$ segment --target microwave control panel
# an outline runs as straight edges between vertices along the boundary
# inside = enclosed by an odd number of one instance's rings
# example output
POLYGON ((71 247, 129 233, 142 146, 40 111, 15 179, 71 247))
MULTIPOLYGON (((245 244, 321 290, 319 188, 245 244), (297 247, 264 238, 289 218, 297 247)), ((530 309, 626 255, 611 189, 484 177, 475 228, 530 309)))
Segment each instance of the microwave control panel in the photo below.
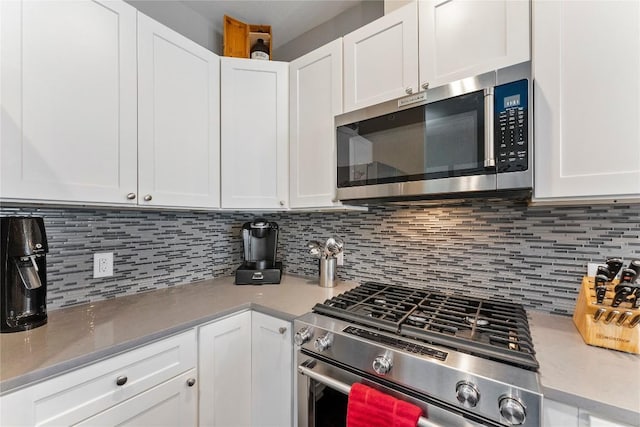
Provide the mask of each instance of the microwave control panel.
POLYGON ((509 172, 524 171, 528 169, 529 146, 528 141, 528 80, 524 79, 496 87, 494 92, 495 118, 495 151, 497 172, 509 172))

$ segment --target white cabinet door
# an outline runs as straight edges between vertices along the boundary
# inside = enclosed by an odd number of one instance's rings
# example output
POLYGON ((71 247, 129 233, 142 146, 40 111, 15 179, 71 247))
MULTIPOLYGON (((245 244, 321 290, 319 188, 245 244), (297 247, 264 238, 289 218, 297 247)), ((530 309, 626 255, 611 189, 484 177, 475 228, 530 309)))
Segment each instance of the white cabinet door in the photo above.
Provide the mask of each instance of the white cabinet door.
POLYGON ((203 426, 249 426, 251 422, 251 312, 244 312, 225 319, 219 320, 199 328, 199 424, 203 426))
POLYGON ((269 209, 286 208, 288 204, 288 114, 288 63, 224 57, 221 60, 221 204, 223 208, 248 208, 269 209))
POLYGON ((420 84, 433 87, 530 60, 530 2, 526 0, 426 0, 419 3, 420 71, 420 84))
POLYGON ((195 427, 197 423, 197 403, 196 370, 194 369, 157 386, 126 401, 81 422, 74 425, 81 426, 143 426, 147 427, 156 426, 190 426, 195 427))
POLYGON ((137 187, 136 118, 136 9, 124 2, 106 1, 1 1, 1 90, 0 195, 1 199, 38 200, 115 204, 126 203, 133 204, 137 187))
POLYGON ((411 92, 418 92, 418 23, 416 2, 413 2, 344 36, 343 40, 344 50, 344 111, 346 112, 397 98, 411 92))
POLYGON ((640 198, 640 2, 582 1, 535 1, 533 5, 533 39, 535 115, 535 172, 534 201, 615 199, 616 198, 640 198))
POLYGON ((290 63, 290 147, 290 197, 289 202, 291 207, 323 207, 339 205, 339 202, 334 202, 336 186, 336 134, 334 116, 342 113, 342 39, 338 39, 297 59, 290 63))
POLYGON ((139 204, 188 207, 219 207, 219 57, 206 49, 159 23, 139 13, 138 18, 138 102, 139 204))
POLYGON ((292 345, 291 322, 265 315, 257 312, 252 312, 252 425, 262 427, 282 427, 291 426, 293 421, 292 406, 292 345))

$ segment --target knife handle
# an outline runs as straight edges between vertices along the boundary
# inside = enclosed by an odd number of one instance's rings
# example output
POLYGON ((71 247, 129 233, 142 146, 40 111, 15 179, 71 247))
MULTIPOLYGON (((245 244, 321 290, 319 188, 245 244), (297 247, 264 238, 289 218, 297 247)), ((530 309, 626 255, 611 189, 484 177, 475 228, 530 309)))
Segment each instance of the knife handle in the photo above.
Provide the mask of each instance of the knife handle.
POLYGON ((597 304, 602 304, 604 300, 606 293, 606 289, 607 291, 606 285, 597 285, 595 288, 597 304))
POLYGON ((618 307, 632 292, 632 291, 631 287, 627 286, 623 286, 617 290, 615 296, 611 305, 613 307, 618 307))
POLYGON ((606 281, 604 282, 609 281, 610 271, 606 266, 599 265, 597 268, 596 276, 594 277, 598 278, 598 276, 604 276, 605 280, 606 281))
POLYGON ((636 273, 636 278, 639 274, 640 276, 640 260, 632 260, 629 265, 628 268, 634 270, 636 273))
POLYGON ((593 316, 594 322, 598 322, 602 316, 606 311, 607 310, 603 308, 599 308, 594 314, 594 318, 593 316))
POLYGON ((621 326, 633 313, 630 311, 626 311, 621 314, 616 322, 616 325, 621 326))
POLYGON ((613 280, 621 269, 623 263, 621 259, 619 258, 610 258, 606 260, 607 268, 608 268, 610 273, 609 276, 609 280, 613 280))
POLYGON ((636 309, 640 309, 640 286, 636 286, 633 293, 635 298, 633 305, 633 308, 636 309))
POLYGON ((612 310, 614 311, 609 312, 606 317, 604 321, 605 324, 608 324, 612 322, 615 318, 617 316, 621 313, 620 312, 616 310, 612 310))
POLYGON ((640 322, 640 314, 638 314, 628 323, 628 327, 631 328, 632 328, 639 324, 640 322))
POLYGON ((621 270, 620 283, 632 283, 635 279, 637 275, 637 272, 633 269, 627 268, 625 268, 621 270))

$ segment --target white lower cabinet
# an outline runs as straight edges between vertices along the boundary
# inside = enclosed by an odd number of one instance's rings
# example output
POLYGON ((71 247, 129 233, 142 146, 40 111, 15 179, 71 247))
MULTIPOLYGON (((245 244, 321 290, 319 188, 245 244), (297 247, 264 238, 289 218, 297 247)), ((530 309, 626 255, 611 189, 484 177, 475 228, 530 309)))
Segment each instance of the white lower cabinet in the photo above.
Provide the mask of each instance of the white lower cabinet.
POLYGON ((247 427, 251 426, 270 427, 284 427, 292 425, 292 356, 291 323, 286 321, 256 312, 245 312, 199 327, 199 394, 199 426, 234 427, 247 427))
POLYGON ((544 399, 543 408, 543 427, 630 427, 629 425, 616 422, 591 413, 590 411, 560 402, 548 399, 544 399))
POLYGON ((249 426, 251 422, 251 312, 247 311, 200 327, 198 332, 199 348, 199 425, 210 427, 249 426))
POLYGON ((0 397, 0 426, 112 425, 119 424, 192 426, 196 424, 197 409, 196 404, 197 389, 194 382, 196 378, 196 337, 194 329, 144 346, 16 391, 0 397), (177 423, 169 422, 175 419, 177 423))
POLYGON ((258 427, 282 427, 291 426, 293 421, 292 406, 292 345, 291 322, 253 311, 252 318, 252 357, 251 366, 252 426, 258 427))

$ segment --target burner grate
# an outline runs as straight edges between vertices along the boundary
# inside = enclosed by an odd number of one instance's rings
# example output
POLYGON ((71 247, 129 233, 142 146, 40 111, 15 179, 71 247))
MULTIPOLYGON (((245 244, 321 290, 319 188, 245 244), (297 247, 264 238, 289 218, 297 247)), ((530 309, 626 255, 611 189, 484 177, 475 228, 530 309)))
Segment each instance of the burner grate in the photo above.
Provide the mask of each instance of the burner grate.
POLYGON ((429 290, 367 282, 353 289, 315 306, 313 311, 409 337, 449 347, 461 351, 534 370, 538 368, 525 310, 522 305, 505 301, 493 301, 448 294, 429 290))

